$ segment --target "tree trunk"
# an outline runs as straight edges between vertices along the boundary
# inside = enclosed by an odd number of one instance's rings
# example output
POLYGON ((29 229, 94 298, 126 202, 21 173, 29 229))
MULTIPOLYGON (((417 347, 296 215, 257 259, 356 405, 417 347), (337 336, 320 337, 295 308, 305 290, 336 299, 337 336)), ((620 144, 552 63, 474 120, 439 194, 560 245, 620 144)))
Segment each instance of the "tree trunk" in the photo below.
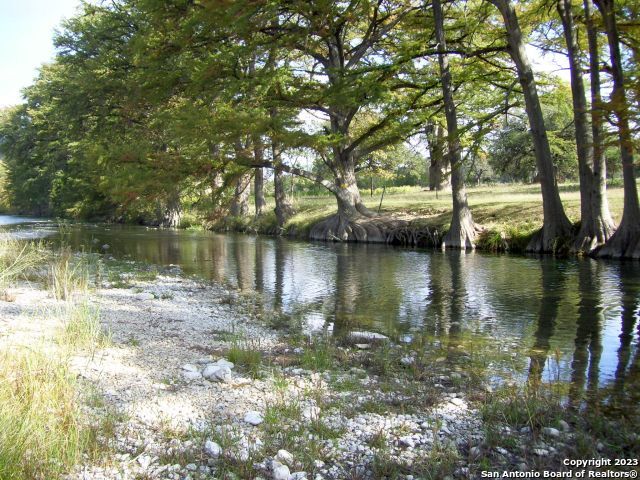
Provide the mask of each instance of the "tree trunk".
POLYGON ((555 177, 554 167, 533 72, 527 54, 516 14, 513 6, 509 0, 490 0, 499 10, 503 18, 509 46, 509 52, 515 64, 524 94, 526 110, 530 126, 543 201, 543 227, 532 239, 525 251, 539 253, 555 251, 559 241, 564 241, 571 236, 572 226, 564 211, 555 177))
POLYGON ((443 127, 439 123, 428 124, 425 130, 427 135, 430 159, 430 163, 428 167, 429 185, 429 190, 434 191, 449 191, 450 187, 449 174, 445 151, 445 135, 443 127))
POLYGON ((274 185, 275 207, 275 212, 277 221, 278 233, 282 233, 286 222, 291 216, 295 214, 295 211, 286 193, 283 181, 283 172, 279 165, 281 164, 280 153, 277 143, 273 140, 271 145, 273 162, 275 166, 274 171, 274 185))
POLYGON ((632 137, 629 122, 629 108, 626 96, 620 49, 620 42, 614 8, 614 0, 594 0, 602 15, 608 41, 613 81, 613 89, 611 103, 618 122, 618 134, 623 173, 624 191, 624 203, 622 219, 617 230, 596 254, 601 257, 626 258, 640 258, 640 209, 633 162, 633 152, 632 137))
POLYGON ((361 220, 374 216, 374 213, 365 207, 362 201, 357 184, 353 163, 349 157, 340 153, 336 163, 338 167, 335 182, 330 190, 336 197, 338 209, 336 214, 313 226, 310 232, 310 238, 316 240, 374 242, 382 243, 386 242, 386 232, 378 224, 361 220))
MULTIPOLYGON (((557 9, 562 22, 569 60, 576 141, 580 184, 581 208, 581 228, 574 242, 573 251, 589 253, 600 243, 604 243, 611 233, 611 225, 606 224, 612 221, 608 211, 604 212, 596 199, 591 199, 595 189, 594 182, 598 182, 593 173, 594 150, 591 143, 591 136, 589 131, 586 96, 581 72, 582 68, 575 24, 570 0, 558 0, 557 9), (602 216, 596 220, 596 215, 602 216)), ((599 196, 600 202, 603 197, 599 196)))
MULTIPOLYGON (((255 168, 254 179, 255 213, 256 217, 260 217, 263 213, 264 207, 266 206, 266 202, 264 194, 264 173, 262 168, 255 168)), ((263 163, 264 159, 264 146, 260 137, 256 136, 253 140, 254 146, 254 157, 257 165, 263 163)))
POLYGON ((593 13, 591 0, 584 0, 585 19, 586 23, 589 49, 589 58, 591 89, 591 121, 593 160, 591 185, 592 219, 593 223, 592 231, 595 236, 595 245, 602 245, 610 238, 615 230, 615 225, 610 213, 606 191, 606 163, 605 150, 603 146, 603 118, 604 114, 601 93, 598 36, 592 17, 593 13))
POLYGON ((180 226, 182 215, 182 211, 180 199, 180 193, 177 189, 170 194, 170 195, 167 199, 166 203, 160 224, 162 227, 169 228, 177 228, 180 226))
POLYGON ((245 173, 238 178, 236 182, 234 194, 230 208, 230 216, 239 217, 247 216, 249 212, 249 199, 251 178, 249 174, 245 173))
POLYGON ((451 178, 453 207, 452 218, 449 230, 443 240, 442 248, 458 248, 462 249, 475 248, 475 241, 477 233, 477 228, 473 221, 468 205, 465 187, 461 154, 461 147, 458 130, 456 109, 453 97, 453 91, 447 55, 445 54, 446 48, 443 13, 440 0, 433 0, 433 7, 435 19, 436 38, 438 46, 438 56, 443 94, 447 127, 447 139, 449 162, 451 169, 451 178))

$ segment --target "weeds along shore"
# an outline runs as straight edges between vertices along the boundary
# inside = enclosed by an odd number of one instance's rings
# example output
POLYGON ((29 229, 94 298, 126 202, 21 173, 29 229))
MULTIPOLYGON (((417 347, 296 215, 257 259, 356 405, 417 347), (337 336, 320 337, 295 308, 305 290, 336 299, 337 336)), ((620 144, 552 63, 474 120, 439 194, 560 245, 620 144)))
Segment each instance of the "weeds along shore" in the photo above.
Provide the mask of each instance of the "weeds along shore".
MULTIPOLYGON (((73 253, 67 248, 52 249, 43 243, 4 241, 1 245, 2 285, 0 353, 0 479, 138 478, 143 479, 285 478, 338 479, 478 478, 483 470, 567 471, 562 458, 638 458, 638 390, 633 368, 624 389, 614 383, 588 395, 560 378, 524 381, 515 375, 495 384, 496 369, 517 372, 518 357, 533 355, 516 346, 466 334, 452 341, 417 335, 410 342, 362 332, 360 338, 340 338, 328 332, 310 336, 303 330, 300 317, 268 308, 260 295, 239 292, 227 285, 209 284, 185 277, 178 270, 113 260, 103 255, 73 253)), ((562 360, 551 355, 548 361, 557 366, 562 360)))

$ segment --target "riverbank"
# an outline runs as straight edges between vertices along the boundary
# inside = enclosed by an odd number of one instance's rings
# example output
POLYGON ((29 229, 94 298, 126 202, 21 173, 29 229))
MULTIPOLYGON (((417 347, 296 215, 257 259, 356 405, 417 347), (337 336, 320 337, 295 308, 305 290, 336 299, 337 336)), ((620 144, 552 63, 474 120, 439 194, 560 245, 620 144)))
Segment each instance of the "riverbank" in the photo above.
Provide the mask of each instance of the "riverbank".
MULTIPOLYGON (((539 185, 507 184, 467 188, 468 200, 475 221, 485 229, 476 242, 478 251, 522 253, 534 233, 541 228, 543 222, 542 199, 539 185)), ((433 248, 439 246, 450 225, 451 217, 451 192, 433 192, 417 187, 391 187, 383 194, 382 188, 375 190, 371 196, 363 192, 363 201, 368 208, 392 219, 405 221, 407 225, 395 240, 396 244, 433 248)), ((282 232, 278 230, 272 203, 269 198, 264 217, 227 218, 206 224, 206 228, 221 231, 232 231, 273 235, 278 234, 299 239, 308 239, 311 227, 335 213, 335 199, 332 195, 294 197, 294 205, 297 213, 288 220, 282 232)), ((576 226, 580 218, 580 194, 578 184, 560 185, 560 195, 568 217, 576 226)), ((618 223, 622 215, 623 191, 619 186, 610 186, 607 193, 613 219, 618 223)), ((198 222, 190 216, 184 225, 193 227, 198 222)))
POLYGON ((268 308, 259 296, 240 293, 229 287, 185 277, 177 267, 157 267, 110 260, 102 255, 86 260, 88 281, 62 299, 34 277, 31 284, 15 284, 7 289, 9 302, 0 302, 4 345, 37 345, 44 351, 74 345, 57 354, 75 380, 68 384, 75 392, 78 438, 86 435, 63 478, 72 479, 103 478, 194 479, 223 478, 330 479, 357 478, 480 478, 482 471, 568 471, 563 458, 639 458, 637 390, 630 381, 624 390, 607 389, 587 401, 561 381, 517 383, 516 379, 496 385, 492 380, 497 367, 509 365, 518 347, 465 336, 445 341, 418 336, 407 342, 366 331, 339 338, 326 329, 310 336, 294 319, 268 308), (86 312, 82 328, 69 328, 70 303, 86 312))

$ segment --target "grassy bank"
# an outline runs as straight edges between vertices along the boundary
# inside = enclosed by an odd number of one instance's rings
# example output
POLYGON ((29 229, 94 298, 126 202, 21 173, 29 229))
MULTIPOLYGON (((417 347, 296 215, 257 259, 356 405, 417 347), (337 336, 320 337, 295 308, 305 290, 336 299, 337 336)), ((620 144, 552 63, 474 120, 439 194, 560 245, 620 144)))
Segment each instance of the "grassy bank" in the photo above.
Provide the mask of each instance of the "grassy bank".
MULTIPOLYGON (((479 250, 521 252, 532 234, 541 227, 543 219, 542 200, 539 185, 497 185, 467 188, 467 193, 474 220, 485 228, 485 232, 478 241, 479 250)), ((433 192, 417 187, 394 187, 386 190, 380 210, 381 214, 393 215, 409 221, 414 228, 438 232, 441 237, 448 229, 451 219, 451 200, 449 192, 433 192)), ((334 213, 336 209, 335 197, 328 195, 310 197, 294 197, 294 203, 297 213, 287 222, 284 234, 299 238, 307 238, 310 228, 316 223, 334 213)), ((262 218, 257 220, 251 217, 231 219, 212 225, 213 229, 272 234, 277 232, 275 216, 272 212, 274 207, 272 199, 268 199, 267 214, 262 218)), ((578 184, 560 185, 561 197, 568 216, 572 222, 577 223, 580 217, 580 194, 578 184)), ((608 189, 608 196, 611 212, 617 223, 621 218, 623 203, 623 188, 613 186, 608 189)), ((377 188, 371 196, 368 192, 362 192, 364 202, 368 208, 378 211, 383 190, 377 188)))
POLYGON ((41 243, 19 242, 3 239, 0 243, 0 293, 4 302, 16 302, 15 292, 19 290, 24 294, 24 285, 32 284, 31 292, 37 291, 37 286, 46 288, 54 300, 40 307, 35 315, 22 320, 26 325, 37 326, 30 332, 19 328, 9 330, 0 340, 0 454, 0 478, 8 480, 56 478, 79 462, 84 454, 94 453, 98 450, 97 431, 83 412, 83 392, 70 368, 70 359, 78 352, 94 349, 108 340, 100 327, 98 312, 88 304, 90 263, 85 260, 73 257, 68 250, 51 251, 41 243))

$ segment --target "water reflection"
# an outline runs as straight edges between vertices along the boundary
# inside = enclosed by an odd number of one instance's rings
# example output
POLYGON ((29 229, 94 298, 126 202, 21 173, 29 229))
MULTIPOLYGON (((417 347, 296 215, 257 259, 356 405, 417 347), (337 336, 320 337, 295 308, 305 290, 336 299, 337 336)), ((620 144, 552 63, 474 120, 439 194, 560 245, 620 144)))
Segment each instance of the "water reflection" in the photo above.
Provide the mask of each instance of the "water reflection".
POLYGON ((89 250, 108 243, 108 251, 118 258, 131 259, 162 265, 179 264, 186 273, 234 285, 245 291, 256 290, 264 294, 265 305, 316 328, 333 322, 335 335, 342 335, 353 329, 373 330, 392 336, 428 336, 449 347, 448 362, 455 366, 458 354, 471 338, 482 339, 499 351, 517 352, 510 367, 519 378, 537 382, 557 378, 572 382, 571 399, 580 403, 586 394, 606 388, 629 392, 628 383, 638 381, 638 312, 640 297, 640 270, 636 264, 571 259, 535 258, 395 249, 379 245, 321 244, 289 241, 285 239, 183 232, 128 227, 83 225, 70 228, 69 240, 75 248, 89 250))

